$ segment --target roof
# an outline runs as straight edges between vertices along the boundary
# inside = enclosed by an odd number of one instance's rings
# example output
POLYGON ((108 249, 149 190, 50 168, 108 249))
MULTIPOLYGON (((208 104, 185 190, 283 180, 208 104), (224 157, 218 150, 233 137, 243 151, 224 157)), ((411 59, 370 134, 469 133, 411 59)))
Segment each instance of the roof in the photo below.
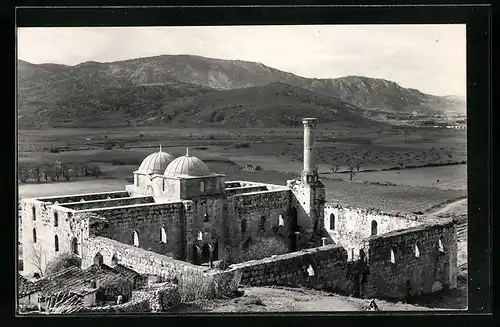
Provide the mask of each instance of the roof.
POLYGON ((98 289, 90 287, 89 281, 94 280, 102 283, 108 280, 120 277, 130 280, 141 275, 131 269, 118 265, 111 267, 103 264, 101 265, 94 265, 84 270, 74 266, 66 268, 54 274, 43 277, 34 282, 24 281, 18 285, 18 291, 19 295, 24 296, 37 292, 45 294, 54 294, 62 291, 74 293, 78 295, 83 295, 91 293, 98 289))
POLYGON ((24 277, 22 275, 18 274, 18 293, 20 297, 24 297, 25 296, 33 293, 36 292, 36 288, 35 284, 24 277))
POLYGON ((189 155, 188 148, 186 151, 186 155, 177 158, 170 163, 165 170, 164 175, 168 177, 192 176, 197 177, 212 175, 209 169, 203 161, 196 157, 189 155))
POLYGON ((162 174, 169 164, 174 160, 173 156, 167 153, 162 151, 160 145, 160 151, 151 154, 146 157, 142 162, 137 171, 138 172, 148 174, 162 174))

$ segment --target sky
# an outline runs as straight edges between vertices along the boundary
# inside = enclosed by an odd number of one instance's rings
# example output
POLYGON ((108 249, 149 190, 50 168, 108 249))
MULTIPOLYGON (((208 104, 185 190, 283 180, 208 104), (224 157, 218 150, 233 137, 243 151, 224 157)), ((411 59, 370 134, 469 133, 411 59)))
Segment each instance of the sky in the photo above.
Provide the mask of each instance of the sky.
POLYGON ((442 25, 321 25, 267 26, 215 26, 185 27, 136 27, 18 28, 17 33, 17 44, 18 58, 33 63, 54 63, 72 65, 87 61, 107 62, 166 54, 189 54, 215 58, 252 61, 309 78, 333 78, 351 75, 357 75, 392 80, 404 87, 409 87, 435 95, 466 95, 466 24, 442 25))

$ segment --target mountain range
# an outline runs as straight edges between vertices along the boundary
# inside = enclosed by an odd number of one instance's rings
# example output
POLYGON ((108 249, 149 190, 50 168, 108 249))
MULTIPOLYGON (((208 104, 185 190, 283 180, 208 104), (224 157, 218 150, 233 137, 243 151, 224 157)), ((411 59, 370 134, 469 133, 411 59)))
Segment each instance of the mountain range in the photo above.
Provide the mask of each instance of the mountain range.
POLYGON ((303 116, 319 117, 325 124, 330 122, 362 125, 378 123, 374 120, 385 115, 417 112, 425 115, 455 113, 465 113, 465 99, 455 96, 437 96, 426 94, 414 89, 404 88, 392 81, 358 76, 349 76, 331 79, 306 78, 272 68, 255 62, 215 59, 189 55, 164 55, 105 63, 89 61, 73 66, 54 64, 34 64, 21 60, 17 61, 18 115, 20 127, 45 126, 118 126, 166 124, 209 124, 242 126, 285 126, 296 125, 303 116))

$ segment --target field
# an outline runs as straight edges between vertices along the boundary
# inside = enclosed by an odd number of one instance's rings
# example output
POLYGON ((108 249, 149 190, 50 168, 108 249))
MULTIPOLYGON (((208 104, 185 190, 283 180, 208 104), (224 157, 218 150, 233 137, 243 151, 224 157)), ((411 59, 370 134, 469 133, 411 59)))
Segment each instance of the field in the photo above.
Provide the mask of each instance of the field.
MULTIPOLYGON (((36 183, 32 180, 19 187, 19 196, 33 196, 121 189, 145 156, 158 150, 160 143, 164 150, 176 156, 183 155, 187 146, 191 154, 205 161, 212 171, 226 174, 226 180, 250 180, 283 184, 289 179, 296 178, 302 169, 303 127, 270 129, 260 128, 232 129, 219 130, 208 128, 139 128, 131 127, 119 129, 69 129, 61 128, 20 130, 18 136, 19 146, 18 165, 33 165, 57 161, 76 164, 97 163, 103 174, 98 179, 78 178, 66 181, 36 183), (242 169, 248 165, 261 166, 263 170, 253 171, 242 169), (49 151, 55 148, 59 151, 49 151)), ((327 191, 327 200, 350 205, 409 212, 427 210, 442 203, 453 201, 466 196, 466 165, 458 163, 466 161, 466 134, 463 130, 437 129, 411 129, 404 132, 396 128, 358 130, 354 127, 330 132, 327 125, 319 125, 316 130, 319 170, 327 191), (358 160, 360 164, 360 171, 355 173, 351 182, 347 171, 347 161, 358 160), (331 169, 334 164, 339 165, 336 173, 331 169)))

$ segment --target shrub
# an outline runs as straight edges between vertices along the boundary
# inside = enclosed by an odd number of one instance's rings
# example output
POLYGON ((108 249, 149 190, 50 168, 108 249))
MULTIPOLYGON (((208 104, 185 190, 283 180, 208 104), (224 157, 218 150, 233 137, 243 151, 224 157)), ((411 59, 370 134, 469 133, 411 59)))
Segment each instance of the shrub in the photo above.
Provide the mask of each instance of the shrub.
POLYGON ((228 258, 224 258, 217 264, 216 268, 220 270, 227 270, 231 264, 228 258))
POLYGON ((81 266, 81 258, 73 254, 69 253, 62 253, 55 258, 47 265, 46 272, 47 275, 53 274, 62 270, 66 268, 74 266, 80 268, 81 266))
POLYGON ((114 142, 110 141, 106 141, 105 143, 104 141, 104 149, 107 150, 112 150, 114 145, 114 142))

